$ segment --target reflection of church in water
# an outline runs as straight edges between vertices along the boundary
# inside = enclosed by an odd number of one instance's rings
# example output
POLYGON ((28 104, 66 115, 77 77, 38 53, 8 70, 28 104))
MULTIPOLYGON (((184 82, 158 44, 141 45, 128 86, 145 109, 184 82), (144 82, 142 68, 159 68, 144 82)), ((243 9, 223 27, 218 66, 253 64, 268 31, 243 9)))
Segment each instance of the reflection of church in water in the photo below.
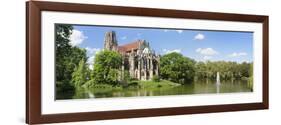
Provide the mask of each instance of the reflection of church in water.
POLYGON ((110 31, 105 34, 104 47, 104 49, 119 52, 122 56, 123 59, 122 64, 121 71, 121 76, 124 76, 124 72, 125 70, 129 71, 130 77, 140 80, 151 80, 153 76, 158 76, 159 74, 159 68, 160 56, 155 54, 154 50, 150 49, 149 43, 144 40, 137 40, 133 42, 124 45, 118 46, 118 41, 117 43, 116 35, 114 31, 110 31))

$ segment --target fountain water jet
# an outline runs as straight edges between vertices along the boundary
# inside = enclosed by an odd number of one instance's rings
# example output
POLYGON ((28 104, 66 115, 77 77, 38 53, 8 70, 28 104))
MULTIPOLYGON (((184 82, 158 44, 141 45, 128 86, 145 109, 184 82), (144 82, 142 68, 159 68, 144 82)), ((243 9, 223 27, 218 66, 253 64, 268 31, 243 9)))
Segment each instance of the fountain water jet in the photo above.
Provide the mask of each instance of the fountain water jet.
POLYGON ((216 92, 219 93, 220 93, 220 77, 219 72, 217 72, 216 81, 216 92))
POLYGON ((217 73, 216 80, 216 84, 219 85, 220 85, 220 76, 218 71, 217 73))

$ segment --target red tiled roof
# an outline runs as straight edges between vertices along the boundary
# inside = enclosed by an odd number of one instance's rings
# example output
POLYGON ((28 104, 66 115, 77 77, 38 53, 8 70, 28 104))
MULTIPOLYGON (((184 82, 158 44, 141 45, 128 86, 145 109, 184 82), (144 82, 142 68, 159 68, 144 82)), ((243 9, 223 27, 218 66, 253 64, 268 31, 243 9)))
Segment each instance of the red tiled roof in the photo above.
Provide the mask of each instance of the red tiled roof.
POLYGON ((125 52, 130 51, 133 49, 136 49, 140 46, 138 45, 144 42, 143 41, 137 40, 137 41, 129 43, 124 45, 118 46, 118 50, 121 52, 125 52))

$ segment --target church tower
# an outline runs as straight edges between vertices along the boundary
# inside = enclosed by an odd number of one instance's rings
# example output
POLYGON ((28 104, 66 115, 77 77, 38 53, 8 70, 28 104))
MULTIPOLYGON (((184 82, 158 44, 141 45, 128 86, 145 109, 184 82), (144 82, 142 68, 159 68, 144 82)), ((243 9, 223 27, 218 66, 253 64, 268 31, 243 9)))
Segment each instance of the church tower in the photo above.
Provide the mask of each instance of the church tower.
POLYGON ((108 31, 110 32, 106 32, 104 42, 104 49, 106 50, 117 51, 117 47, 118 45, 116 37, 116 33, 113 31, 108 31))

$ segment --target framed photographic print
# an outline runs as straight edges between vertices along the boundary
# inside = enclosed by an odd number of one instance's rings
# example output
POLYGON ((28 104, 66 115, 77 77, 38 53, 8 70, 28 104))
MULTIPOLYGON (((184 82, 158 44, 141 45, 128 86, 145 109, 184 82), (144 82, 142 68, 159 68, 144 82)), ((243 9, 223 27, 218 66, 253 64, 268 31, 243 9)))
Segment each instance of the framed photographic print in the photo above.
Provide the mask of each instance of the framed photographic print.
POLYGON ((81 4, 48 2, 28 1, 26 5, 27 46, 26 53, 26 122, 31 124, 109 119, 158 116, 188 114, 247 110, 268 109, 268 16, 191 11, 160 9, 128 7, 81 4))

